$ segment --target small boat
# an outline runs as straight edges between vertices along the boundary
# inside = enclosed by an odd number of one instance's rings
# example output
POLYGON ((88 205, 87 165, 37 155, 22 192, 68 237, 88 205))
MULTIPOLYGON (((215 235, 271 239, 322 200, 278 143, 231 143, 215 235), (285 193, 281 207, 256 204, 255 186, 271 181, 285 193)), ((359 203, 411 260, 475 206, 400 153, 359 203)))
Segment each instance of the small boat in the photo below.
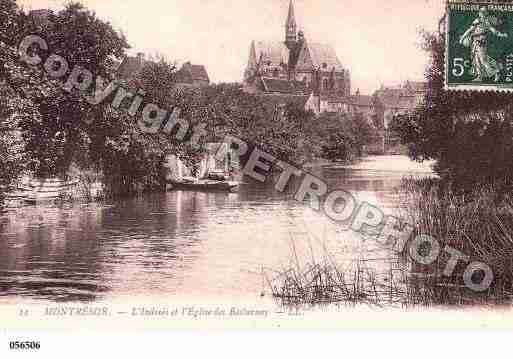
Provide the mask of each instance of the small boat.
POLYGON ((78 180, 70 181, 65 181, 58 179, 34 179, 24 186, 19 188, 25 193, 23 198, 26 204, 36 204, 55 201, 61 199, 67 192, 70 188, 78 184, 78 180))
POLYGON ((197 177, 190 176, 191 172, 177 156, 173 155, 168 159, 171 172, 167 178, 166 182, 170 185, 171 189, 178 189, 196 191, 235 191, 238 189, 240 182, 234 180, 229 171, 230 163, 230 158, 227 153, 225 160, 217 161, 214 157, 215 149, 218 149, 220 144, 211 144, 209 150, 201 162, 199 172, 197 177))
POLYGON ((240 182, 235 181, 229 181, 225 180, 221 181, 218 180, 200 179, 185 177, 180 179, 174 180, 169 180, 168 182, 172 187, 172 189, 178 189, 196 191, 237 191, 240 182))

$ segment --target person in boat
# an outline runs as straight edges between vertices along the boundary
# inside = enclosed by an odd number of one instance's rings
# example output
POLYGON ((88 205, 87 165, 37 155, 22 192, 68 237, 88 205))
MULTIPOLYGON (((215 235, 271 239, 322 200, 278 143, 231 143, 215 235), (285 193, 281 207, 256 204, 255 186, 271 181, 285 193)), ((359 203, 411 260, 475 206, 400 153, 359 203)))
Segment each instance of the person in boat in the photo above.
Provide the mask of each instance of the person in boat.
POLYGON ((211 154, 206 151, 203 155, 199 166, 199 170, 197 178, 200 180, 226 181, 229 179, 228 173, 223 170, 216 170, 217 165, 215 157, 211 154))

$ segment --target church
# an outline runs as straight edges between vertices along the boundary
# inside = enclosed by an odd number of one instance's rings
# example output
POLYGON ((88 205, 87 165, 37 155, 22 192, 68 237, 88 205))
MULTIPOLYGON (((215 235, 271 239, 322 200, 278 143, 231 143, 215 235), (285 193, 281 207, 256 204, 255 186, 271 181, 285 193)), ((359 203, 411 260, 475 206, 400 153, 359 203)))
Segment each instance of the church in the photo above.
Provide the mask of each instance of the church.
POLYGON ((291 0, 285 26, 284 41, 252 41, 251 44, 248 64, 244 74, 244 87, 247 92, 262 94, 309 96, 313 101, 315 112, 322 112, 321 102, 327 102, 328 97, 331 101, 342 101, 351 95, 351 87, 350 72, 342 64, 337 56, 335 49, 331 45, 310 41, 302 30, 298 31, 293 0, 291 0))

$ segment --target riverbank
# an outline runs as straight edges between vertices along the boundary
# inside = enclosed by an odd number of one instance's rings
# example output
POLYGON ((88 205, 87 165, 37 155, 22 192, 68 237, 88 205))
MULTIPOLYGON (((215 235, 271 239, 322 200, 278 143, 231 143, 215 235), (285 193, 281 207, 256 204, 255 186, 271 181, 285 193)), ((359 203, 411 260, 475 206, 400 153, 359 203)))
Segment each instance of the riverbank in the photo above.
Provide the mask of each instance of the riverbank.
MULTIPOLYGON (((452 190, 450 185, 443 184, 437 179, 429 179, 417 180, 410 179, 402 181, 401 192, 404 197, 403 202, 407 203, 405 212, 408 223, 414 224, 414 234, 428 234, 437 240, 442 248, 452 247, 465 254, 467 258, 458 262, 450 276, 442 275, 451 256, 447 253, 440 255, 435 262, 429 265, 416 265, 412 271, 428 274, 426 283, 434 293, 447 295, 448 287, 457 288, 464 288, 463 274, 469 262, 482 262, 489 266, 493 273, 493 279, 489 289, 477 296, 484 297, 491 302, 501 302, 512 299, 513 290, 513 194, 500 192, 491 186, 475 189, 470 193, 459 194, 452 190)), ((480 284, 486 274, 481 270, 474 273, 470 280, 480 284)), ((461 300, 471 301, 477 294, 471 292, 461 300)), ((444 300, 452 300, 456 298, 445 298, 444 300)))
POLYGON ((9 188, 5 187, 2 191, 0 201, 0 207, 19 207, 25 205, 40 205, 45 203, 66 202, 88 203, 101 200, 104 196, 103 184, 99 181, 91 181, 91 179, 81 175, 72 180, 66 180, 59 178, 33 178, 25 177, 19 181, 19 183, 9 188))
MULTIPOLYGON (((477 189, 464 195, 454 193, 448 185, 442 186, 440 180, 428 170, 431 164, 420 165, 409 162, 404 158, 397 158, 392 162, 388 156, 378 156, 353 165, 340 166, 336 165, 329 168, 376 176, 381 179, 387 172, 389 177, 400 176, 401 180, 396 190, 400 198, 401 208, 397 213, 405 222, 413 225, 412 239, 419 234, 428 235, 437 240, 440 246, 440 254, 432 264, 421 264, 411 259, 409 249, 411 242, 407 243, 395 262, 390 257, 375 259, 390 269, 379 272, 370 264, 369 258, 356 258, 351 265, 335 260, 332 251, 322 248, 318 256, 310 255, 303 261, 298 261, 296 246, 292 247, 290 265, 277 271, 269 284, 275 297, 284 305, 340 303, 345 302, 355 304, 416 306, 449 306, 505 304, 510 303, 513 296, 513 264, 513 196, 488 188, 477 189), (478 292, 470 289, 464 276, 469 264, 475 262, 485 263, 491 267, 494 277, 489 289, 478 292), (444 273, 454 254, 447 252, 445 248, 453 248, 462 253, 450 275, 444 273)), ((487 274, 481 270, 473 271, 470 280, 476 284, 484 281, 487 274)))
MULTIPOLYGON (((177 295, 186 295, 217 298, 221 303, 228 298, 253 298, 258 301, 263 291, 270 298, 270 293, 262 275, 262 268, 282 268, 289 262, 291 233, 301 248, 307 248, 307 234, 312 233, 324 239, 323 243, 335 253, 338 263, 351 262, 358 258, 373 259, 387 257, 389 253, 379 252, 370 241, 364 242, 352 232, 345 232, 336 227, 323 215, 310 210, 306 204, 295 200, 294 195, 302 181, 293 179, 285 192, 276 191, 273 180, 265 183, 247 178, 236 193, 214 193, 187 191, 176 191, 144 194, 136 197, 116 199, 86 205, 78 203, 48 204, 11 209, 1 216, 0 267, 0 284, 4 289, 4 302, 18 302, 20 297, 64 302, 110 300, 141 295, 157 298, 172 298, 177 295)), ((326 181, 330 188, 342 188, 377 205, 395 210, 399 205, 395 189, 400 183, 400 174, 377 176, 369 172, 316 167, 311 173, 326 181)), ((378 264, 375 272, 381 275, 389 270, 377 261, 367 261, 378 264)))

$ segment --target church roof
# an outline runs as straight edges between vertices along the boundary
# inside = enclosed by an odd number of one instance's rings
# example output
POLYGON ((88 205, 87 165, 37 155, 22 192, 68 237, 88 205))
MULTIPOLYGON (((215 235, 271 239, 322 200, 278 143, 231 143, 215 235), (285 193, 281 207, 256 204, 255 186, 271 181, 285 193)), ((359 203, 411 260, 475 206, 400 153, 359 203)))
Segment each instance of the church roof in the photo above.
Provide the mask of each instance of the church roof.
POLYGON ((310 53, 314 66, 323 67, 323 64, 326 64, 329 69, 335 68, 336 71, 344 71, 343 67, 337 56, 336 52, 332 46, 328 44, 314 43, 308 43, 307 46, 309 47, 310 53))
MULTIPOLYGON (((310 70, 312 69, 307 67, 313 66, 313 68, 317 68, 329 70, 335 69, 335 71, 340 72, 344 71, 344 68, 341 63, 336 53, 335 49, 331 45, 306 41, 302 51, 307 51, 311 64, 306 61, 299 61, 298 66, 298 70, 310 70)), ((300 58, 302 57, 300 54, 300 58)))
POLYGON ((295 105, 301 108, 305 108, 306 105, 310 97, 309 95, 298 95, 276 94, 262 94, 258 96, 264 100, 266 105, 273 108, 277 105, 295 105))
POLYGON ((265 62, 270 62, 276 65, 287 64, 289 59, 289 50, 283 42, 275 41, 254 41, 254 45, 256 58, 257 62, 261 60, 265 62))
POLYGON ((271 93, 290 94, 305 93, 307 92, 307 88, 305 83, 297 81, 290 81, 286 79, 270 78, 262 77, 261 79, 263 87, 265 92, 271 93))

